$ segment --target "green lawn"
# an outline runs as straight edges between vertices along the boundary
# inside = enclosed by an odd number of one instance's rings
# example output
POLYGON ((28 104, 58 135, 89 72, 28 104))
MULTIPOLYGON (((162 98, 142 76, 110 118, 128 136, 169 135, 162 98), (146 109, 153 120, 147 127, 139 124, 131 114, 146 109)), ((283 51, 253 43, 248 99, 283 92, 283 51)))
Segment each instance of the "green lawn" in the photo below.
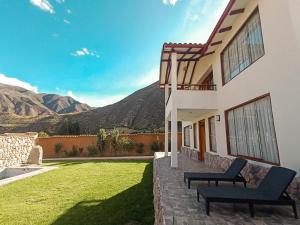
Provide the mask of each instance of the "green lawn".
POLYGON ((77 162, 66 162, 48 163, 44 165, 56 165, 60 168, 31 178, 18 181, 5 186, 0 187, 0 224, 3 225, 51 225, 88 225, 92 224, 103 225, 153 225, 154 221, 153 199, 152 188, 152 164, 148 161, 99 161, 77 162))

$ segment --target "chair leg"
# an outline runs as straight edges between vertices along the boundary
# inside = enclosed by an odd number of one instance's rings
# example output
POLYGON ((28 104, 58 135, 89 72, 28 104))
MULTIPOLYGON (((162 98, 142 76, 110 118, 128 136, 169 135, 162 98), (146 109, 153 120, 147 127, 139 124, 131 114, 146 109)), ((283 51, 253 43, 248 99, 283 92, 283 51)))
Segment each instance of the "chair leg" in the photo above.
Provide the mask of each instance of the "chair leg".
POLYGON ((186 177, 184 175, 184 183, 186 183, 186 177))
POLYGON ((210 187, 210 180, 208 180, 208 184, 210 187))
POLYGON ((190 189, 191 183, 191 181, 188 177, 188 189, 190 189))
POLYGON ((292 205, 294 213, 295 219, 298 219, 298 215, 296 206, 296 202, 294 201, 292 205))
POLYGON ((253 203, 249 203, 249 206, 251 217, 254 217, 254 207, 253 203))
POLYGON ((236 184, 234 180, 233 183, 234 186, 236 184))
POLYGON ((207 199, 205 204, 206 208, 206 213, 208 217, 210 214, 210 203, 207 199))
POLYGON ((218 186, 218 181, 217 182, 216 180, 215 185, 218 186))
POLYGON ((246 181, 243 182, 244 184, 245 189, 247 186, 247 182, 246 181))
POLYGON ((200 199, 200 198, 198 190, 197 191, 197 200, 199 203, 200 199))

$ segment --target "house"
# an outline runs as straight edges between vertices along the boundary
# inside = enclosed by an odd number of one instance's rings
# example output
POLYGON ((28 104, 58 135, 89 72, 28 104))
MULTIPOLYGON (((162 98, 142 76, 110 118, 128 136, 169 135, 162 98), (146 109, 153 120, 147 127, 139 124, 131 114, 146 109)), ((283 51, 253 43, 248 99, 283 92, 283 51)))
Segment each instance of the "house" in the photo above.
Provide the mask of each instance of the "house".
POLYGON ((171 141, 171 167, 178 167, 177 152, 177 121, 182 121, 183 150, 202 161, 209 154, 231 158, 239 156, 249 159, 252 163, 265 166, 274 165, 285 166, 300 172, 300 35, 300 1, 294 0, 230 0, 225 10, 205 44, 187 43, 165 43, 162 49, 160 65, 160 87, 165 89, 165 155, 168 151, 168 141, 171 141), (168 121, 171 121, 171 131, 168 127, 168 121), (171 138, 167 139, 169 131, 171 138))

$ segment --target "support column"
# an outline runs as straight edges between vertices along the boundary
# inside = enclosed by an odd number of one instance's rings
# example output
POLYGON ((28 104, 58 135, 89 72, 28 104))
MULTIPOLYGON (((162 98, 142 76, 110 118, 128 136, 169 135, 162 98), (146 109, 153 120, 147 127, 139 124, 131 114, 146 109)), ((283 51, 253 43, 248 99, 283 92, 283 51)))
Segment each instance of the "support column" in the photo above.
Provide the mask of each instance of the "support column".
POLYGON ((177 54, 175 53, 171 53, 171 77, 172 101, 171 120, 171 167, 173 168, 177 168, 178 166, 178 160, 177 153, 178 149, 177 144, 178 133, 177 126, 177 105, 176 101, 177 87, 177 54))
MULTIPOLYGON (((164 142, 165 144, 164 151, 165 149, 165 154, 164 154, 166 158, 168 155, 169 148, 168 150, 169 142, 169 132, 168 119, 168 115, 165 114, 165 138, 164 142)), ((169 84, 167 84, 169 83, 165 84, 165 109, 167 106, 167 102, 169 98, 169 84)))
POLYGON ((168 151, 169 141, 169 134, 168 136, 169 132, 168 123, 169 122, 167 118, 165 120, 165 142, 164 142, 165 144, 164 149, 165 147, 164 151, 165 149, 165 154, 164 154, 166 158, 168 155, 168 153, 169 149, 168 151))

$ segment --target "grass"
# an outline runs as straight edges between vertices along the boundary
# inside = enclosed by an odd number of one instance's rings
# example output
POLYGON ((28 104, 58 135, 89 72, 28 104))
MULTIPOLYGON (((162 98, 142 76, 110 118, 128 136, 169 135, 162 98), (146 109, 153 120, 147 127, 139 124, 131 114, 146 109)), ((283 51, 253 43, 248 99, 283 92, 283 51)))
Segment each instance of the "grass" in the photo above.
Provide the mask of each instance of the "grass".
POLYGON ((55 165, 59 167, 58 169, 30 178, 18 181, 2 187, 0 187, 0 225, 9 225, 86 225, 149 225, 154 223, 153 201, 152 188, 152 163, 148 161, 90 161, 86 162, 64 162, 48 163, 45 165, 55 165))

